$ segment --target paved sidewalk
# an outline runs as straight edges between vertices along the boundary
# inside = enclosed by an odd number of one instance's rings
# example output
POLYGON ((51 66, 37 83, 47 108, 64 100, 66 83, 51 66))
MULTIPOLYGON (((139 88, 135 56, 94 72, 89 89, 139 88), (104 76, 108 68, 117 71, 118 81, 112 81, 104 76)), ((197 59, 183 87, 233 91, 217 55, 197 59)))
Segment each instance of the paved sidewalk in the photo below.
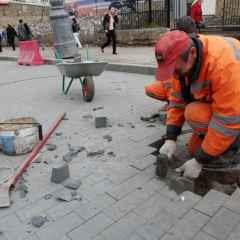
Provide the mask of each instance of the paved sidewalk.
MULTIPOLYGON (((112 50, 110 47, 106 48, 104 53, 101 53, 100 48, 94 47, 90 47, 89 46, 88 51, 86 47, 81 50, 80 51, 82 55, 83 59, 86 59, 88 54, 90 59, 97 60, 102 60, 111 63, 134 64, 139 65, 152 66, 156 66, 155 59, 154 51, 153 47, 119 47, 118 50, 118 55, 114 55, 112 54, 112 50)), ((8 48, 3 48, 3 52, 1 53, 0 54, 0 58, 4 56, 9 57, 17 57, 18 55, 18 47, 15 52, 8 48)), ((53 49, 51 48, 45 48, 45 50, 41 50, 42 56, 45 58, 54 58, 53 49)))

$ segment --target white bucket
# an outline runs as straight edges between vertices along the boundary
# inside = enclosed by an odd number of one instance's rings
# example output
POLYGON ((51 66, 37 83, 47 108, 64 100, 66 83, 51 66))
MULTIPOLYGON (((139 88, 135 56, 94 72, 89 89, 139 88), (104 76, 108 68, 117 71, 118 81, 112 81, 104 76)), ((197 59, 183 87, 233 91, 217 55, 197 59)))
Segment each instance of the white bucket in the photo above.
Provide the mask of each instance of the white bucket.
POLYGON ((35 122, 36 121, 31 118, 24 118, 25 123, 31 123, 29 124, 20 125, 16 124, 19 122, 20 123, 23 118, 19 119, 17 119, 5 121, 6 122, 12 122, 11 126, 10 128, 8 123, 5 128, 3 123, 2 125, 1 123, 0 134, 0 142, 1 148, 4 153, 8 155, 13 155, 24 154, 30 152, 36 145, 39 141, 39 133, 38 128, 35 124, 30 124, 35 122))

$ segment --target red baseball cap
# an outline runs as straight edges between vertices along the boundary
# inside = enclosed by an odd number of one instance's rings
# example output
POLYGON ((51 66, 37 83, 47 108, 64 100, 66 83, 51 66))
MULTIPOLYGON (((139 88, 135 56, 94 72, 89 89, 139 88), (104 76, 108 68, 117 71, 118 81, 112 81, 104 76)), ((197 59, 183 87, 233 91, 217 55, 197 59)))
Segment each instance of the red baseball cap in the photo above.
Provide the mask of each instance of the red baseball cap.
POLYGON ((172 77, 174 71, 177 58, 188 49, 189 45, 189 37, 185 32, 177 30, 176 30, 165 33, 162 37, 160 37, 155 46, 155 55, 158 63, 157 74, 157 80, 162 81, 167 80, 172 77))

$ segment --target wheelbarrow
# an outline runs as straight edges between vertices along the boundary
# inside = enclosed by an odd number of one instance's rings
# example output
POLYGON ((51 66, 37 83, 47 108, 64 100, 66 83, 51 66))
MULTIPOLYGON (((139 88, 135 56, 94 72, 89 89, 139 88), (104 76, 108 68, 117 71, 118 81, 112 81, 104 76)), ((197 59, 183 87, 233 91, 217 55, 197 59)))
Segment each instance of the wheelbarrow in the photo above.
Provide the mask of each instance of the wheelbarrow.
POLYGON ((106 62, 84 61, 86 62, 70 61, 64 60, 60 62, 56 64, 56 65, 60 71, 63 77, 62 80, 62 91, 64 95, 67 95, 72 84, 75 79, 79 80, 81 85, 83 98, 86 102, 90 102, 94 98, 95 90, 93 76, 97 76, 101 74, 104 70, 107 64, 106 62), (66 78, 70 78, 71 79, 67 82, 66 78))

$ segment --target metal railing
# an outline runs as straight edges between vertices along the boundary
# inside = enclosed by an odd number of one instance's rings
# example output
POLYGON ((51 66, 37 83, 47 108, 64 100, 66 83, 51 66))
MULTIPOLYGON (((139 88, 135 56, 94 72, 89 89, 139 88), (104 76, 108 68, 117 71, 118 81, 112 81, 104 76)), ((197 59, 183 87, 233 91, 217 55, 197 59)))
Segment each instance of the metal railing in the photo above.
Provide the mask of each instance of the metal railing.
POLYGON ((169 1, 167 0, 147 0, 143 1, 127 0, 122 0, 120 3, 121 5, 119 17, 120 19, 119 28, 122 29, 132 29, 148 27, 154 27, 159 26, 168 27, 170 23, 170 16, 169 1))
POLYGON ((222 22, 223 30, 238 31, 240 31, 240 0, 224 0, 223 5, 223 15, 222 22))

